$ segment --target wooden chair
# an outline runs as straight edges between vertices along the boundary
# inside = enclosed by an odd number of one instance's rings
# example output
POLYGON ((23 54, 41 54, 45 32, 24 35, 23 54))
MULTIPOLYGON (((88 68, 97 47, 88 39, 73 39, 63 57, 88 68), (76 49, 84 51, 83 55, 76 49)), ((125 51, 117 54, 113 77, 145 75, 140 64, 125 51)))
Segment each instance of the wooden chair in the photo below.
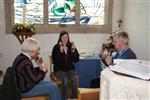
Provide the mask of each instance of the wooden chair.
POLYGON ((46 100, 46 96, 44 95, 40 96, 36 96, 32 97, 22 97, 22 99, 20 100, 46 100))
POLYGON ((99 100, 99 99, 100 95, 99 97, 100 93, 100 88, 78 88, 78 96, 77 100, 99 100))
POLYGON ((13 67, 8 67, 6 71, 5 76, 3 81, 3 85, 0 85, 0 92, 1 96, 0 94, 0 99, 5 100, 5 99, 9 100, 7 99, 11 100, 9 99, 17 100, 15 99, 19 100, 17 99, 26 100, 46 100, 46 95, 37 96, 27 97, 21 97, 21 94, 16 84, 16 75, 15 71, 13 67))
POLYGON ((50 78, 59 86, 60 86, 62 82, 61 81, 61 80, 57 78, 54 72, 53 65, 53 61, 51 56, 49 56, 50 68, 50 78))

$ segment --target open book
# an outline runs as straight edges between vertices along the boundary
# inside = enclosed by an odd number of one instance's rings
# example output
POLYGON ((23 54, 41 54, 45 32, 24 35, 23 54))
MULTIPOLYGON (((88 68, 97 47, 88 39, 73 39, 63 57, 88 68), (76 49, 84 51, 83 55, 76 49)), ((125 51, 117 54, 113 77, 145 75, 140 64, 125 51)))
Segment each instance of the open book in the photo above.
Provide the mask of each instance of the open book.
POLYGON ((114 61, 115 63, 115 65, 110 66, 110 70, 124 74, 129 75, 142 79, 146 80, 150 80, 150 61, 136 60, 118 60, 114 61))

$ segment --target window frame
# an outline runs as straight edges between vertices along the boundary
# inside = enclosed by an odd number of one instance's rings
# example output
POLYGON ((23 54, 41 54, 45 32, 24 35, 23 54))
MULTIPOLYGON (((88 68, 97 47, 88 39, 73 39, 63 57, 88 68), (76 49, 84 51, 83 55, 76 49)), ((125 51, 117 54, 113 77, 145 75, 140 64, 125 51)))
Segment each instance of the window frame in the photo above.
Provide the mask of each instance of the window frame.
MULTIPOLYGON (((35 24, 36 30, 36 34, 53 33, 58 33, 63 30, 65 30, 72 33, 111 33, 112 31, 112 18, 113 4, 113 0, 106 0, 105 5, 106 5, 105 12, 105 24, 103 25, 80 25, 80 0, 78 0, 76 1, 76 5, 79 5, 75 7, 76 12, 75 15, 75 24, 72 25, 68 24, 58 24, 56 25, 52 24, 48 24, 48 0, 44 0, 44 17, 43 24, 35 24)), ((14 5, 14 0, 4 0, 5 2, 5 15, 6 29, 6 33, 12 33, 11 30, 12 32, 12 28, 14 21, 14 11, 13 13, 14 9, 13 7, 14 5)))

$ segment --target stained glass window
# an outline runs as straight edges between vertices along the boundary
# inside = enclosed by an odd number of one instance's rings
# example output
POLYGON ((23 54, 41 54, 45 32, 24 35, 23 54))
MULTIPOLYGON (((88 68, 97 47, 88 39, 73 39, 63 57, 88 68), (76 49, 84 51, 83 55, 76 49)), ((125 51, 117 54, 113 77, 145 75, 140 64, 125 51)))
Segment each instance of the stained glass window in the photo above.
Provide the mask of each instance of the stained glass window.
POLYGON ((14 18, 15 23, 24 23, 28 22, 37 23, 41 23, 39 24, 43 23, 43 0, 14 0, 14 16, 15 20, 14 18))
POLYGON ((75 24, 75 6, 76 0, 49 0, 48 5, 49 3, 48 7, 49 5, 49 24, 75 24))
POLYGON ((104 14, 105 16, 104 12, 105 14, 104 9, 104 0, 86 0, 86 3, 85 0, 80 0, 80 24, 95 25, 104 25, 104 14))
POLYGON ((67 30, 71 32, 94 33, 92 32, 98 33, 103 32, 110 33, 112 29, 112 14, 113 0, 12 0, 14 4, 10 2, 11 0, 5 0, 7 4, 8 7, 8 3, 10 7, 6 9, 7 15, 10 14, 11 18, 6 18, 6 20, 9 24, 7 26, 11 25, 14 23, 29 23, 27 22, 35 23, 36 29, 37 32, 42 33, 49 33, 60 32, 63 28, 63 30, 67 30), (12 12, 12 5, 13 7, 14 14, 8 12, 11 10, 12 12))
MULTIPOLYGON (((51 24, 75 24, 75 10, 76 0, 48 0, 48 23, 51 24)), ((29 22, 36 23, 43 23, 43 0, 15 0, 14 6, 15 12, 15 23, 29 22)), ((104 14, 105 16, 104 7, 104 0, 86 0, 86 3, 85 0, 80 0, 80 24, 83 25, 83 24, 90 25, 104 25, 104 14)))

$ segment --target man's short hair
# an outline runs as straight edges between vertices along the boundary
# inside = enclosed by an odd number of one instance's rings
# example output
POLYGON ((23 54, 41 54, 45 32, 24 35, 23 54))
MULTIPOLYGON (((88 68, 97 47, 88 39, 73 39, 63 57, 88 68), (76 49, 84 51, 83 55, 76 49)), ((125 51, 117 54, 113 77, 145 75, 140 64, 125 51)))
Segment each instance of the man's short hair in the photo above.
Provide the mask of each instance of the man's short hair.
POLYGON ((40 50, 40 46, 39 41, 33 38, 28 38, 22 43, 21 47, 21 51, 26 52, 38 52, 40 50))
POLYGON ((115 40, 116 41, 120 41, 125 42, 128 46, 129 38, 128 33, 124 31, 119 31, 115 33, 114 33, 113 37, 115 40))

